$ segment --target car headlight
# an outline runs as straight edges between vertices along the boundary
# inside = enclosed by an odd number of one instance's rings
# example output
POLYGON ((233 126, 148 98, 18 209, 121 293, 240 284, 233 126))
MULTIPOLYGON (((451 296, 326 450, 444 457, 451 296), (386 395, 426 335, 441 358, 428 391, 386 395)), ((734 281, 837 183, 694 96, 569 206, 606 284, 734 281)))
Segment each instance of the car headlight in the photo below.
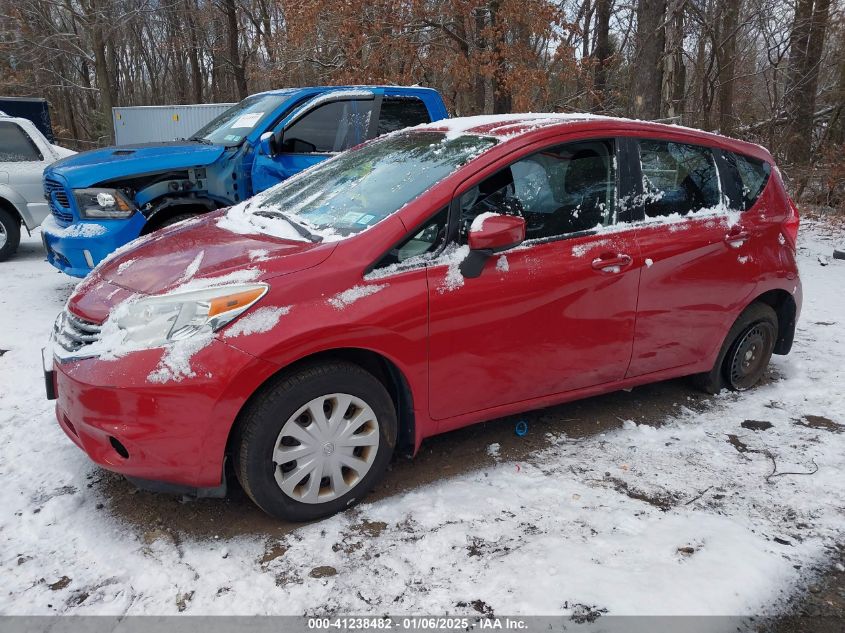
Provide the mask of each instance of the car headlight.
POLYGON ((81 216, 87 219, 118 219, 130 217, 137 209, 136 205, 121 191, 117 189, 96 188, 73 190, 74 197, 81 216))
MULTIPOLYGON (((244 284, 218 287, 208 289, 152 296, 125 303, 115 310, 110 319, 112 333, 118 334, 120 341, 117 346, 132 349, 155 348, 203 334, 210 334, 222 328, 251 307, 266 294, 268 287, 264 284, 244 284)), ((103 333, 107 334, 105 327, 103 333)))

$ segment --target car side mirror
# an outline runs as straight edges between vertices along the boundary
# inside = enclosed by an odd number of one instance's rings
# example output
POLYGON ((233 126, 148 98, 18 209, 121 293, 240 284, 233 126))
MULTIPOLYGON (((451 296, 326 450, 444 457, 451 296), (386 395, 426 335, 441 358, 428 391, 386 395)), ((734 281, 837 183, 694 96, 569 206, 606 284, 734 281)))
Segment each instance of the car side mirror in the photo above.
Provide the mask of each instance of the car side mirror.
POLYGON ((460 269, 464 277, 475 278, 480 275, 487 259, 493 255, 513 248, 521 244, 526 238, 526 223, 524 218, 516 216, 485 213, 475 218, 470 228, 468 235, 469 254, 462 263, 460 269))

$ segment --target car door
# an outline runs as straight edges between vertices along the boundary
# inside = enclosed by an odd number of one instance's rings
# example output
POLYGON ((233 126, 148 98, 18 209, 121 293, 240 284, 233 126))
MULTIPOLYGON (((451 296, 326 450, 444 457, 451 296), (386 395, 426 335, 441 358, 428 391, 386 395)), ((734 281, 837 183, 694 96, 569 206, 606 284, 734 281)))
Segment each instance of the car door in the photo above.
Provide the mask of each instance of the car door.
POLYGON ((720 185, 720 178, 714 150, 691 142, 662 139, 640 139, 638 143, 643 188, 643 212, 645 220, 636 230, 637 241, 646 265, 642 271, 634 348, 628 376, 632 377, 696 364, 711 356, 721 344, 735 314, 745 303, 754 287, 747 251, 747 235, 738 222, 739 213, 731 211, 720 185))
POLYGON ((361 143, 375 135, 381 97, 378 88, 324 94, 309 101, 284 121, 276 132, 275 153, 271 155, 266 152, 263 144, 259 145, 252 167, 252 177, 254 194, 262 191, 338 153, 361 143))
POLYGON ((42 146, 36 142, 35 131, 29 132, 15 121, 0 121, 0 184, 6 184, 26 202, 26 213, 29 217, 24 218, 29 228, 36 227, 47 214, 47 203, 44 197, 42 181, 42 172, 54 159, 50 148, 42 146))
MULTIPOLYGON (((550 146, 491 172, 489 168, 461 187, 452 205, 452 215, 457 222, 457 241, 428 270, 430 318, 430 408, 433 419, 442 420, 518 402, 522 402, 618 380, 624 376, 629 363, 634 330, 640 261, 632 231, 613 229, 617 219, 617 181, 614 139, 598 139, 550 146), (467 250, 465 237, 474 218, 488 212, 523 215, 527 224, 527 241, 521 246, 488 260, 478 278, 463 278, 458 267, 467 250)), ((462 425, 444 422, 441 431, 462 425)))

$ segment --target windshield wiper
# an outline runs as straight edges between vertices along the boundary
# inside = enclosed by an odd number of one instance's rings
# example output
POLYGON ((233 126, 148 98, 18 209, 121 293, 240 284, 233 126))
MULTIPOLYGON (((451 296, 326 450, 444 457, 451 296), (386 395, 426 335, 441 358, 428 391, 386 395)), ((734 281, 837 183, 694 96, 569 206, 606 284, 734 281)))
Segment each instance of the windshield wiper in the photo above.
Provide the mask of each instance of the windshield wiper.
POLYGON ((284 220, 289 224, 301 235, 313 243, 319 243, 323 241, 323 237, 312 232, 302 224, 294 220, 288 215, 276 210, 263 209, 263 210, 254 211, 253 214, 258 216, 284 220))
POLYGON ((212 141, 209 140, 203 137, 196 136, 192 136, 187 140, 197 142, 209 145, 213 145, 212 141))

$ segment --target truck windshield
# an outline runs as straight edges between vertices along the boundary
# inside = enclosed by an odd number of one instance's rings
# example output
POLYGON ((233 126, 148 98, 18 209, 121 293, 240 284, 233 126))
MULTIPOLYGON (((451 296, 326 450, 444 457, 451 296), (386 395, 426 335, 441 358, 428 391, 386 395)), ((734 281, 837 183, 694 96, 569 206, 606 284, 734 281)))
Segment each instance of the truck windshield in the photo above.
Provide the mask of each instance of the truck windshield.
POLYGON ((263 125, 284 102, 289 99, 289 95, 255 95, 247 98, 224 112, 207 124, 192 136, 190 140, 232 146, 240 144, 247 135, 257 127, 263 125))
POLYGON ((448 136, 440 132, 417 131, 388 136, 342 154, 276 186, 256 198, 249 206, 248 213, 266 218, 276 215, 282 223, 285 217, 323 238, 335 239, 360 232, 389 216, 496 143, 495 138, 472 135, 448 136))

